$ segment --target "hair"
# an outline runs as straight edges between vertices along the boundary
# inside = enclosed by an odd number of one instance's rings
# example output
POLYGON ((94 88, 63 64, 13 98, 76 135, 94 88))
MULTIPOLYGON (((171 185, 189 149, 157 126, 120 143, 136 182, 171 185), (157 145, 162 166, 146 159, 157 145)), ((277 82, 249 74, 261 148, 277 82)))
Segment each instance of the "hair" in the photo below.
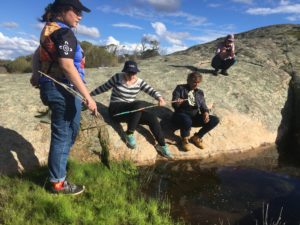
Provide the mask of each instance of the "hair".
POLYGON ((195 81, 199 80, 201 83, 202 79, 202 74, 201 74, 198 72, 192 72, 188 74, 187 79, 188 83, 190 81, 195 81))
POLYGON ((51 3, 45 7, 45 11, 44 13, 39 20, 41 22, 51 22, 56 18, 62 14, 62 13, 67 11, 73 8, 71 7, 73 6, 65 5, 58 5, 51 3))

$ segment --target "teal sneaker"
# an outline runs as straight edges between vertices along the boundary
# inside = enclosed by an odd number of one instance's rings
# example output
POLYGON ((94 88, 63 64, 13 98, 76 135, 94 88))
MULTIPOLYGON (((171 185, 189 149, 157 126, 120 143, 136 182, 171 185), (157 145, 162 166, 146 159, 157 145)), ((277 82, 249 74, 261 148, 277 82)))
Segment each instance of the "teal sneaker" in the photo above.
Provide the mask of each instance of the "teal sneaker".
POLYGON ((134 149, 136 148, 136 141, 133 134, 127 134, 125 135, 126 141, 126 143, 129 148, 134 149))
POLYGON ((169 149, 167 145, 162 146, 158 145, 156 147, 157 151, 161 153, 164 157, 171 159, 173 158, 173 157, 170 151, 169 150, 169 149))

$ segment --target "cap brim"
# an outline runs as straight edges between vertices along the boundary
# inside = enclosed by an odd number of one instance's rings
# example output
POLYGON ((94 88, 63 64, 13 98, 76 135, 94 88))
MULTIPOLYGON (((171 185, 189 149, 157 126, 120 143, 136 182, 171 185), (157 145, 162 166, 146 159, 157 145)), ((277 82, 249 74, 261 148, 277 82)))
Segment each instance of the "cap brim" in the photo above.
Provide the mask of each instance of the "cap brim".
POLYGON ((83 5, 82 11, 84 11, 88 13, 92 11, 91 10, 87 8, 84 6, 83 5))
POLYGON ((82 6, 81 10, 87 12, 88 13, 92 11, 86 7, 82 5, 82 6))
POLYGON ((80 1, 80 9, 78 10, 84 11, 89 13, 90 12, 92 11, 83 5, 82 4, 80 1))
POLYGON ((141 71, 138 69, 136 70, 122 70, 122 72, 129 73, 136 73, 141 71))

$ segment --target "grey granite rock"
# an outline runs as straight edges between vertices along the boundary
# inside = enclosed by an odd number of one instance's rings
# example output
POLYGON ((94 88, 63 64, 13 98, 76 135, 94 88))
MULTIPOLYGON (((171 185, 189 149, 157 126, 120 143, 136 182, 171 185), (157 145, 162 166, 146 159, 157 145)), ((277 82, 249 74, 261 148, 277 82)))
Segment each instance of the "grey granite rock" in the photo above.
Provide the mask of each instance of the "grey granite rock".
MULTIPOLYGON (((192 151, 188 153, 181 151, 179 140, 179 131, 174 131, 169 121, 172 110, 169 102, 166 107, 157 107, 150 110, 160 118, 168 143, 175 159, 204 159, 222 154, 247 151, 260 146, 274 143, 277 136, 278 128, 282 120, 281 111, 286 104, 290 79, 290 64, 299 65, 300 54, 299 39, 299 25, 276 25, 246 32, 236 35, 237 63, 229 70, 230 76, 212 76, 210 62, 218 40, 205 44, 196 46, 174 54, 152 58, 138 62, 141 72, 138 74, 162 94, 166 101, 170 101, 173 90, 177 84, 185 83, 187 74, 192 71, 198 71, 203 74, 204 78, 201 88, 204 92, 208 105, 211 105, 211 113, 217 115, 220 119, 220 125, 204 137, 205 149, 201 151, 195 147, 192 151)), ((24 151, 30 152, 31 157, 25 157, 27 161, 33 160, 41 164, 46 162, 49 147, 50 131, 47 116, 40 118, 36 117, 46 111, 40 100, 38 91, 30 86, 29 82, 30 74, 0 74, 1 81, 0 88, 0 138, 5 137, 7 141, 1 146, 0 173, 9 171, 26 169, 23 165, 29 165, 19 160, 17 156, 24 157, 19 152, 23 151, 19 144, 13 146, 9 142, 13 140, 6 137, 12 134, 19 139, 18 143, 24 143, 24 151), (19 167, 14 166, 18 160, 19 167)), ((93 153, 103 151, 103 139, 109 147, 111 159, 130 159, 139 164, 150 164, 161 158, 157 153, 154 147, 155 141, 147 126, 140 126, 135 134, 138 145, 136 150, 129 150, 124 142, 123 132, 126 128, 125 124, 117 124, 110 119, 107 112, 109 101, 110 91, 96 97, 102 117, 97 123, 101 125, 101 129, 93 128, 89 132, 83 126, 72 153, 80 152, 80 158, 93 158, 98 161, 98 155, 93 153)), ((117 67, 93 69, 88 69, 86 78, 88 87, 91 90, 104 82, 117 72, 121 71, 123 64, 117 67)), ((137 98, 151 104, 156 102, 152 98, 141 92, 137 98)), ((81 118, 88 123, 96 123, 86 111, 81 118)), ((298 100, 300 95, 297 84, 294 90, 298 100)))

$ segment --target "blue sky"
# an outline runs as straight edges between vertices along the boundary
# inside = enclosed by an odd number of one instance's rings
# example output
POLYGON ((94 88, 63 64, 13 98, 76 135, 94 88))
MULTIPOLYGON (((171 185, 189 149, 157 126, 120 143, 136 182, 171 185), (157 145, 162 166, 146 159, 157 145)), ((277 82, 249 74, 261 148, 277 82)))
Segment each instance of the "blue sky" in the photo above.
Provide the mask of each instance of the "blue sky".
MULTIPOLYGON (((143 37, 149 40, 158 40, 163 54, 185 49, 194 45, 211 41, 230 33, 237 33, 268 25, 277 24, 300 24, 300 0, 182 0, 81 0, 92 12, 84 15, 79 27, 74 31, 80 41, 86 40, 98 45, 114 44, 118 46, 118 50, 120 54, 140 49, 140 44, 143 37)), ((0 59, 12 59, 21 55, 31 54, 39 43, 39 35, 42 25, 37 20, 43 13, 45 6, 53 1, 47 0, 1 0, 0 15, 0 59)))

